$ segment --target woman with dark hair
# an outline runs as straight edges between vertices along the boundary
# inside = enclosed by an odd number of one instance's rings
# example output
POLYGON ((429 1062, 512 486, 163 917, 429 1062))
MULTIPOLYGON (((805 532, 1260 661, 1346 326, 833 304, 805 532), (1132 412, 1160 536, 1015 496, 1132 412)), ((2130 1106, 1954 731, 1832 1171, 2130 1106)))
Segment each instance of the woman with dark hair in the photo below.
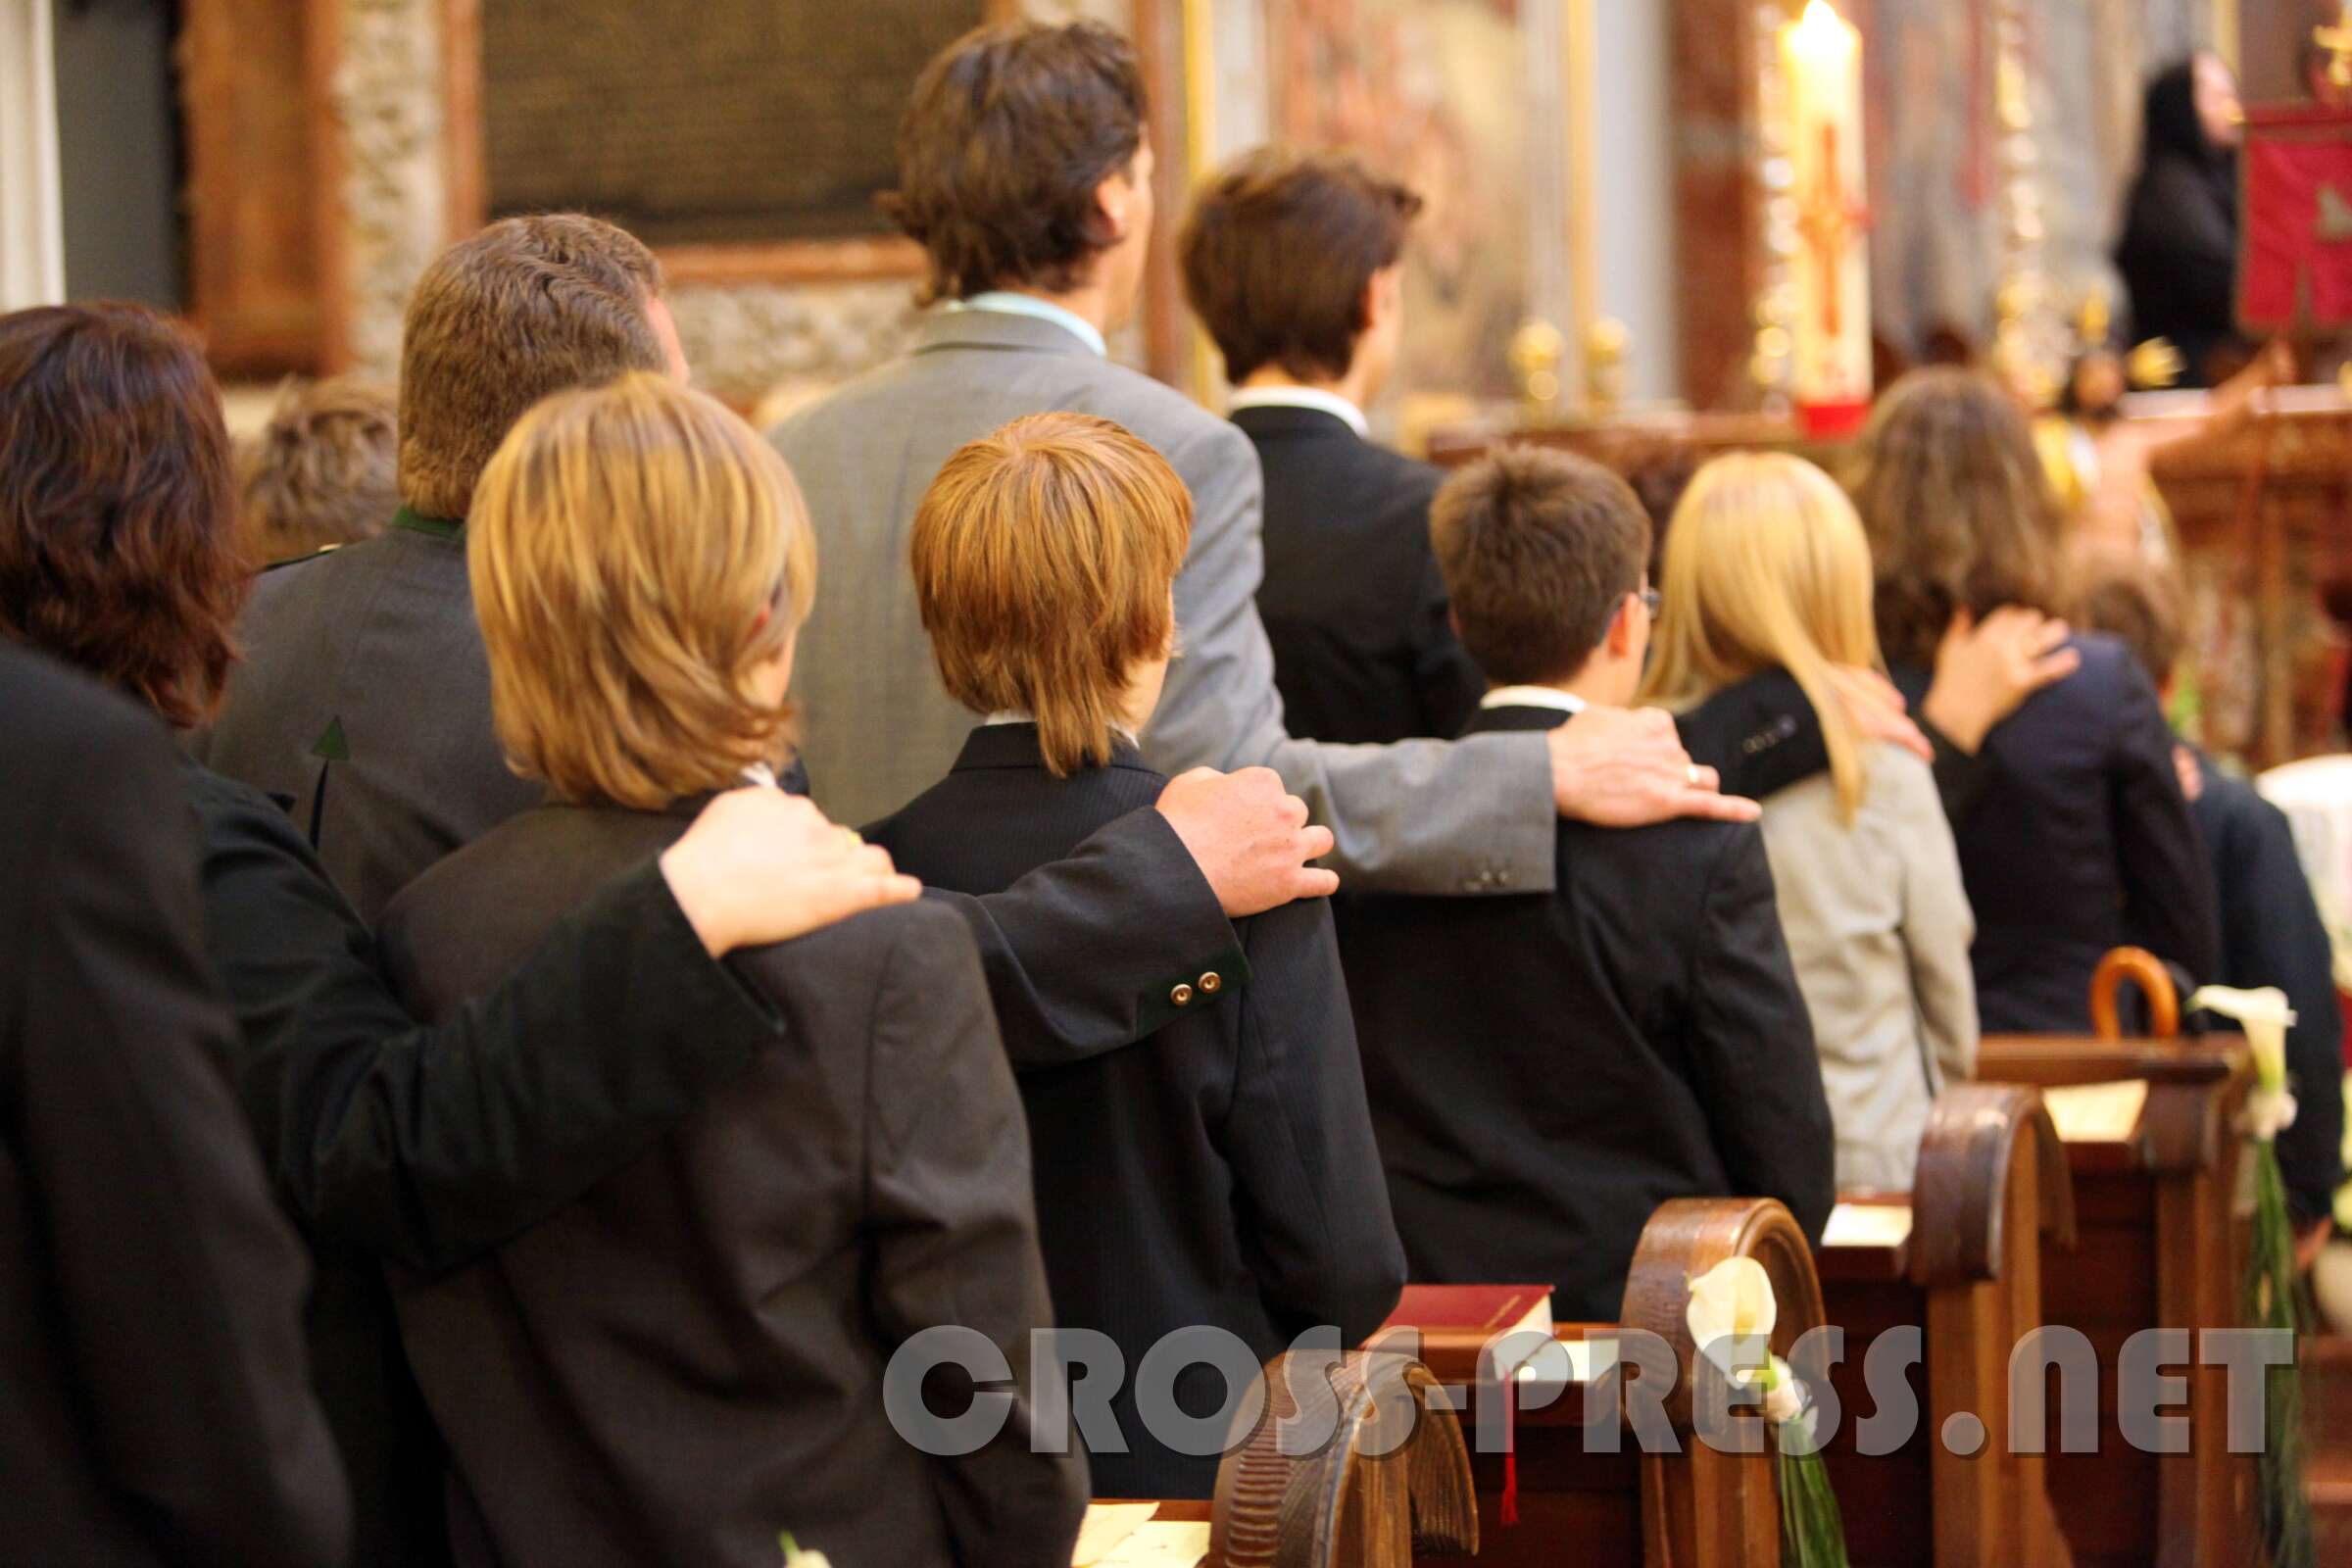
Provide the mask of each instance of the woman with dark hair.
MULTIPOLYGON (((2200 980, 2220 972, 2219 917, 2211 875, 2177 780, 2169 730, 2149 681, 2118 639, 2093 633, 2071 639, 2081 668, 2031 697, 1984 735, 1974 802, 1953 823, 1963 875, 1979 927, 1972 956, 1984 1031, 2080 1033, 2087 1029, 2089 976, 2107 949, 2128 943, 2146 947, 2200 980)), ((1849 485, 1873 549, 1878 637, 1893 680, 1915 704, 1922 698, 1955 616, 1983 618, 2006 608, 2051 609, 2058 595, 2058 517, 2022 412, 1997 382, 1978 373, 1942 368, 1906 375, 1881 399, 1865 431, 1849 485)))
MULTIPOLYGON (((199 844, 204 946, 236 1013, 229 1071, 279 1199, 313 1246, 316 1279, 307 1313, 312 1375, 353 1484, 357 1564, 428 1563, 446 1557, 439 1446, 401 1360, 380 1269, 387 1258, 427 1270, 452 1267, 524 1228, 621 1166, 785 1031, 715 960, 731 948, 780 940, 914 892, 878 851, 855 850, 807 804, 759 790, 724 796, 670 853, 617 876, 559 926, 515 979, 443 1027, 418 1030, 380 978, 369 933, 338 895, 277 803, 182 759, 179 775, 199 844)), ((136 305, 94 305, 0 315, 0 640, 32 646, 124 691, 176 726, 208 715, 233 656, 229 627, 243 595, 228 450, 217 387, 186 328, 136 305)))
POLYGON ((2127 200, 2115 258, 2131 298, 2136 336, 2169 338, 2183 356, 2187 385, 2215 385, 2241 363, 2246 347, 2235 328, 2234 304, 2239 230, 2236 151, 2243 134, 2236 79, 2219 56, 2202 51, 2156 75, 2146 90, 2141 160, 2127 200))

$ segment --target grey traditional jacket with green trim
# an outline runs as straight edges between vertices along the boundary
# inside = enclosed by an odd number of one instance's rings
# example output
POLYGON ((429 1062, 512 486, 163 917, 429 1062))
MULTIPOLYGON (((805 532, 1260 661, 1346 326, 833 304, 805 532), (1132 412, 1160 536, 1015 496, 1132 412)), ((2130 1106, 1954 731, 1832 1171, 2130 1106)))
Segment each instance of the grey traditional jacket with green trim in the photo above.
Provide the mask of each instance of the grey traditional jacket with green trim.
POLYGON ((287 807, 342 892, 371 925, 394 893, 440 858, 544 798, 544 789, 510 770, 491 726, 488 666, 469 592, 462 523, 400 510, 386 534, 287 564, 262 573, 238 629, 245 661, 230 677, 225 702, 213 725, 190 741, 198 760, 266 792, 287 807))

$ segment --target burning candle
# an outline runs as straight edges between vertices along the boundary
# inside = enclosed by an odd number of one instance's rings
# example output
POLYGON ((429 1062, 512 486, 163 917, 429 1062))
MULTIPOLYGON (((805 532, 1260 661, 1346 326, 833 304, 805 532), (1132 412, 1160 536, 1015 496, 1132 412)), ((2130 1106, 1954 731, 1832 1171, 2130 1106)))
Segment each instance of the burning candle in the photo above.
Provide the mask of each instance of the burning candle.
POLYGON ((1781 26, 1779 40, 1799 243, 1789 265, 1797 303, 1792 325, 1791 391, 1809 435, 1842 434, 1862 422, 1872 390, 1863 141, 1862 64, 1859 33, 1825 0, 1808 0, 1800 16, 1781 26))

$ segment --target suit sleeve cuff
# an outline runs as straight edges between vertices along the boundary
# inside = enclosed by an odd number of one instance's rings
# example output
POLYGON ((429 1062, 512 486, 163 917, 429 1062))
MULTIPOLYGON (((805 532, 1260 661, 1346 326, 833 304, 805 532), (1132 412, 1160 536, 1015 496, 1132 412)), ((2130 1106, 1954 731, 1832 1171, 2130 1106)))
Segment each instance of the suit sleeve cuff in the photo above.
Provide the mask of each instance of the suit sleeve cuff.
POLYGON ((665 983, 663 1003, 665 1024, 691 1034, 707 1024, 711 1040, 744 1038, 751 1032, 779 1037, 785 1029, 784 1019, 762 993, 736 974, 729 963, 712 957, 660 869, 658 858, 618 877, 596 897, 618 916, 614 929, 626 933, 623 946, 613 956, 674 980, 674 992, 665 983))

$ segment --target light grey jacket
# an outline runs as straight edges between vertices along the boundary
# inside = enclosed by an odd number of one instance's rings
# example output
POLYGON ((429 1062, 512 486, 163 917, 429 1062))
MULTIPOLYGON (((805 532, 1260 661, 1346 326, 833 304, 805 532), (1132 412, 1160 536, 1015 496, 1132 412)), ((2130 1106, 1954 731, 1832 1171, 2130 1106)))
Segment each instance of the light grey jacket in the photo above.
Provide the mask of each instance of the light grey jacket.
POLYGON ((1260 468, 1246 435, 1162 383, 1105 361, 1057 322, 999 311, 939 311, 924 321, 910 354, 856 379, 772 432, 807 495, 819 546, 819 606, 801 637, 793 691, 804 711, 803 747, 815 799, 837 821, 877 820, 948 773, 973 718, 946 694, 933 666, 907 563, 910 523, 923 491, 956 448, 1026 414, 1066 410, 1111 418, 1154 446, 1189 485, 1196 505, 1191 549, 1175 587, 1181 649, 1142 744, 1151 765, 1171 775, 1191 767, 1271 765, 1338 841, 1330 862, 1354 890, 1430 893, 1546 892, 1554 882, 1554 811, 1548 757, 1542 735, 1518 734, 1376 747, 1330 746, 1288 737, 1254 597, 1262 576, 1260 468))
POLYGON ((1834 780, 1824 771, 1765 799, 1762 828, 1790 956, 1813 1022, 1825 1090, 1835 1125, 1838 1189, 1909 1190, 1930 1102, 1944 1081, 1972 1076, 1979 1032, 1970 956, 1974 924, 1949 828, 1929 763, 1893 746, 1869 745, 1867 795, 1850 828, 1839 821, 1834 780))

